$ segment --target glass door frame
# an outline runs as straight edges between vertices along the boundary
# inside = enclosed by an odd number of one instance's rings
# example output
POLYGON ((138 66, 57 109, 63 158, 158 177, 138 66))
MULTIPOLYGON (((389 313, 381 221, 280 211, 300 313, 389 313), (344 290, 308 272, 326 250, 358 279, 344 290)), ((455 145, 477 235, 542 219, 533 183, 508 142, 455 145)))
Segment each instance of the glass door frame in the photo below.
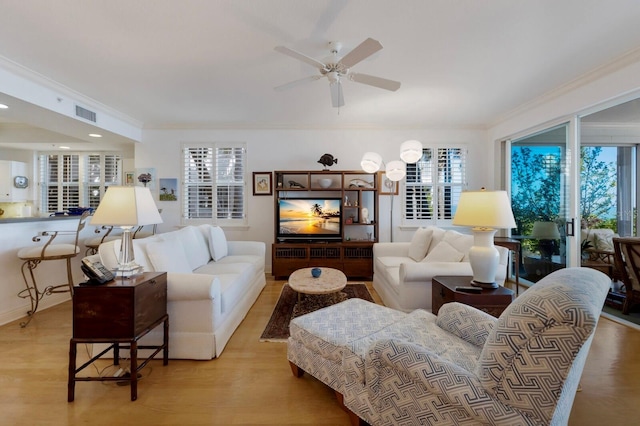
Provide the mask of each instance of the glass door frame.
POLYGON ((504 141, 505 149, 504 148, 505 162, 503 181, 506 189, 511 195, 513 187, 511 180, 512 170, 512 160, 511 151, 513 143, 558 127, 566 126, 566 139, 564 147, 565 153, 565 162, 561 164, 561 178, 564 178, 564 210, 558 213, 565 222, 565 267, 580 266, 579 233, 579 195, 580 167, 579 156, 580 152, 579 143, 579 117, 575 115, 567 119, 566 117, 552 122, 548 122, 514 135, 504 141))

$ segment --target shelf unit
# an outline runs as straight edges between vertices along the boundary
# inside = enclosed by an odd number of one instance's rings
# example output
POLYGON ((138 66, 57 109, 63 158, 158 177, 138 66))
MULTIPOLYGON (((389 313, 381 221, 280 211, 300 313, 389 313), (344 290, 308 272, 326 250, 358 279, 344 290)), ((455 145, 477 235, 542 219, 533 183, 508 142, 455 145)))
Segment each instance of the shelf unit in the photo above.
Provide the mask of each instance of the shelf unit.
POLYGON ((373 245, 378 239, 378 182, 377 175, 358 171, 328 171, 275 171, 274 234, 276 238, 272 251, 272 274, 277 277, 286 277, 295 270, 306 267, 317 266, 331 267, 342 270, 349 278, 360 277, 371 278, 373 274, 373 245), (316 197, 340 198, 341 202, 342 216, 341 235, 333 241, 326 241, 283 239, 278 241, 278 207, 280 199, 295 198, 307 198, 312 199, 316 197))

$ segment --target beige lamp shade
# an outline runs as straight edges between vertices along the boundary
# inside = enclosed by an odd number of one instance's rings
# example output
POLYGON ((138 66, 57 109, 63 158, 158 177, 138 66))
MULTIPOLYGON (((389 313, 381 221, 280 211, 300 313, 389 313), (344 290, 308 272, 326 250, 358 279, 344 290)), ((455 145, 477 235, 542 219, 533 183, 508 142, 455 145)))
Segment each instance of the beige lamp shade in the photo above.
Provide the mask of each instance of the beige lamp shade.
POLYGON ((145 187, 131 186, 110 186, 107 190, 92 218, 91 225, 110 225, 123 227, 124 226, 138 226, 162 223, 162 219, 149 189, 145 187))
POLYGON ((555 222, 549 222, 551 221, 544 222, 534 222, 533 229, 530 237, 537 239, 554 240, 560 238, 560 234, 557 226, 555 222))
POLYGON ((514 228, 516 225, 507 191, 490 191, 482 190, 480 191, 466 191, 462 192, 452 224, 454 225, 487 228, 504 229, 514 228))

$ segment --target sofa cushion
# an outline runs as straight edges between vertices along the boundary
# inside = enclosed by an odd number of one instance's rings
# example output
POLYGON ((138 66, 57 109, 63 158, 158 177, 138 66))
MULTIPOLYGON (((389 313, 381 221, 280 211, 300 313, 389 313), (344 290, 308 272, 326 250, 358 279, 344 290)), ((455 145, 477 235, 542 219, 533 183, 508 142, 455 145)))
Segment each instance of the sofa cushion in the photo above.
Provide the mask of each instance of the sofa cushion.
POLYGON ((470 248, 474 245, 474 239, 473 235, 465 234, 452 230, 447 230, 444 236, 442 241, 446 241, 448 243, 454 248, 463 254, 462 261, 469 261, 468 253, 470 248))
MULTIPOLYGON (((119 255, 121 244, 121 239, 116 240, 101 244, 98 249, 101 263, 108 269, 112 270, 117 268, 119 255)), ((151 272, 155 270, 148 257, 146 248, 149 243, 159 241, 159 237, 155 236, 142 239, 133 239, 134 259, 137 264, 143 267, 144 271, 151 272)))
POLYGON ((594 232, 594 245, 596 250, 612 252, 614 251, 614 248, 612 239, 615 237, 619 237, 619 235, 614 233, 610 229, 609 232, 594 232))
POLYGON ((192 271, 203 265, 207 264, 211 259, 209 246, 207 241, 199 230, 193 226, 187 226, 176 231, 163 234, 160 234, 163 239, 176 238, 180 241, 192 271))
POLYGON ((410 243, 409 252, 409 257, 416 261, 421 261, 426 255, 430 245, 433 232, 433 229, 422 228, 418 228, 415 232, 410 243))
POLYGON ((171 239, 157 241, 147 244, 147 254, 155 270, 160 271, 180 273, 191 273, 192 270, 182 245, 179 241, 171 239))
POLYGON ((228 252, 227 242, 226 237, 223 230, 218 226, 211 226, 209 230, 209 246, 211 257, 214 261, 218 261, 227 256, 228 252))
POLYGON ((425 228, 432 230, 432 234, 430 246, 428 251, 429 251, 435 247, 441 241, 442 241, 446 233, 447 232, 443 229, 433 225, 430 225, 425 228))
POLYGON ((437 246, 433 248, 421 262, 459 262, 464 258, 464 253, 457 250, 452 245, 445 241, 441 241, 437 246))

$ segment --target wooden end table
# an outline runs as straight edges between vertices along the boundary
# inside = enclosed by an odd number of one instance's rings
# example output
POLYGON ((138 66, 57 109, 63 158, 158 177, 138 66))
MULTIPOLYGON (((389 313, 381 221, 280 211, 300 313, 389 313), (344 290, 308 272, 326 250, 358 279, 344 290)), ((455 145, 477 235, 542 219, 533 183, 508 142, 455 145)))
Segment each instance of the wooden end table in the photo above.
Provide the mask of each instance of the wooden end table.
POLYGON ((68 402, 74 401, 75 381, 124 381, 122 377, 105 376, 97 377, 76 377, 78 373, 112 349, 114 366, 119 364, 119 350, 128 348, 130 352, 130 375, 128 379, 131 389, 131 401, 137 400, 137 390, 138 372, 157 354, 163 349, 163 365, 168 365, 169 318, 167 312, 167 276, 165 272, 148 272, 129 278, 119 277, 107 284, 96 286, 74 286, 73 307, 73 337, 70 341, 68 391, 68 402), (112 343, 108 347, 76 369, 77 343, 112 343), (164 324, 163 344, 155 346, 142 346, 137 344, 138 340, 161 323, 164 324), (137 349, 156 349, 147 359, 138 365, 137 349))
POLYGON ((500 286, 496 289, 482 289, 481 293, 467 293, 455 290, 457 286, 466 287, 471 285, 472 276, 437 276, 432 279, 432 313, 437 314, 440 308, 444 303, 453 302, 460 302, 474 307, 497 317, 501 314, 504 310, 514 299, 514 292, 507 288, 500 286))

